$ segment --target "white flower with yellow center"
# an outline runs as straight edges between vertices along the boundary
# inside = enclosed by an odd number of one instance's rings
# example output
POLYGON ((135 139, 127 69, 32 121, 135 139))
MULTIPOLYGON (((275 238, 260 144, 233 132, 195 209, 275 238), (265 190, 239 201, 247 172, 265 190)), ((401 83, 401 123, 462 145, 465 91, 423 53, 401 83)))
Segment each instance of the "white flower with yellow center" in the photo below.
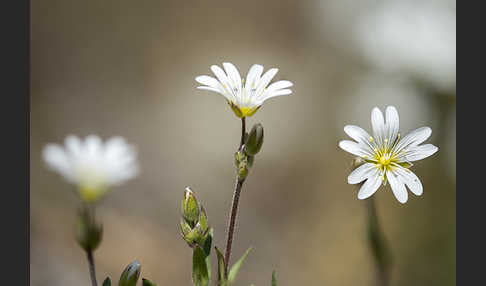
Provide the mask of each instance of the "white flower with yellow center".
POLYGON ((363 159, 366 162, 351 172, 347 179, 349 184, 357 184, 367 180, 361 187, 358 194, 358 199, 366 199, 375 193, 383 182, 383 186, 388 181, 397 200, 401 203, 405 203, 408 199, 408 195, 406 187, 415 195, 420 196, 423 191, 423 187, 418 177, 408 169, 412 166, 411 162, 423 159, 430 156, 438 151, 438 147, 431 144, 418 145, 430 137, 432 130, 428 127, 423 127, 416 129, 403 137, 399 134, 399 118, 397 110, 392 106, 386 107, 386 122, 381 111, 376 107, 372 110, 371 117, 373 136, 371 136, 364 130, 358 126, 348 125, 344 127, 345 133, 357 142, 346 140, 339 141, 339 147, 346 151, 363 159))
POLYGON ((224 70, 215 64, 210 67, 217 79, 206 75, 202 75, 195 78, 196 81, 204 85, 197 88, 201 89, 208 90, 222 94, 226 99, 228 103, 239 118, 248 117, 254 114, 266 100, 278 96, 289 95, 293 92, 288 88, 292 86, 292 82, 285 80, 275 82, 268 86, 268 85, 278 71, 277 67, 269 70, 262 76, 263 70, 263 66, 255 64, 251 67, 247 75, 246 80, 242 79, 238 71, 234 65, 230 63, 223 63, 224 70))
POLYGON ((113 137, 103 143, 99 137, 94 135, 87 136, 84 141, 75 136, 71 135, 66 137, 65 142, 65 147, 55 144, 47 144, 43 150, 43 158, 49 168, 55 171, 64 177, 69 182, 77 185, 81 199, 87 202, 95 202, 105 194, 110 187, 117 186, 128 180, 133 178, 138 174, 139 170, 136 151, 132 146, 127 144, 123 137, 113 137))

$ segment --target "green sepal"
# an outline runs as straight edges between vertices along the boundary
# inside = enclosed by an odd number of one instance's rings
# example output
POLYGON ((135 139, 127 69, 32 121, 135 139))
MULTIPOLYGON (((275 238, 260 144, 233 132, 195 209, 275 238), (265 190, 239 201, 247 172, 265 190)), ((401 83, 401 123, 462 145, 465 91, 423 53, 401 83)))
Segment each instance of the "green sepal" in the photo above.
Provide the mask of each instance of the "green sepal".
POLYGON ((230 285, 233 283, 239 270, 241 267, 244 261, 248 255, 252 248, 253 247, 251 247, 247 249, 247 250, 244 254, 231 268, 228 275, 228 281, 230 285))
POLYGON ((142 286, 157 286, 156 284, 148 280, 149 279, 142 278, 142 286))
POLYGON ((225 264, 223 255, 217 247, 215 247, 216 253, 217 251, 218 267, 218 285, 221 286, 226 286, 227 284, 227 277, 225 269, 225 264))
POLYGON ((103 226, 95 221, 94 211, 88 207, 84 207, 79 210, 76 222, 76 239, 79 245, 86 251, 94 251, 98 247, 101 242, 103 233, 103 226))
POLYGON ((211 262, 210 255, 212 243, 213 235, 213 228, 210 228, 208 235, 204 243, 203 249, 205 257, 205 260, 207 268, 208 275, 208 279, 211 280, 211 262))
POLYGON ((111 286, 111 281, 109 277, 107 277, 102 284, 102 286, 111 286))
POLYGON ((247 164, 250 169, 253 165, 254 160, 255 156, 252 156, 248 155, 247 160, 247 164))
POLYGON ((272 286, 277 286, 276 275, 276 273, 274 269, 272 272, 272 286))
POLYGON ((206 264, 204 252, 202 248, 198 246, 194 246, 193 257, 193 264, 192 277, 194 285, 199 286, 207 286, 209 283, 209 279, 207 266, 206 264))
POLYGON ((182 207, 181 205, 183 215, 185 219, 189 222, 193 223, 194 222, 198 219, 200 212, 199 205, 195 196, 191 189, 187 186, 184 193, 184 198, 182 201, 182 207))

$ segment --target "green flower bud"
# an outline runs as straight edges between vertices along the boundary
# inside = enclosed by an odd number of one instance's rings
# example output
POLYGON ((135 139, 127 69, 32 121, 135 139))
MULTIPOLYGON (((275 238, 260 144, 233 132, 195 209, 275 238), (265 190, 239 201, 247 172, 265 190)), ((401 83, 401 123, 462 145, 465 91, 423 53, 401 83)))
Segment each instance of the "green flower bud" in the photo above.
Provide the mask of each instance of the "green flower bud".
POLYGON ((200 211, 199 210, 199 206, 194 194, 189 187, 186 187, 184 195, 184 199, 182 201, 182 211, 184 218, 190 222, 194 222, 198 219, 200 211))
POLYGON ((365 160, 360 157, 355 157, 351 163, 351 164, 352 169, 354 169, 360 166, 365 163, 365 160))
POLYGON ((181 234, 184 239, 188 244, 192 248, 198 245, 203 246, 205 241, 208 236, 209 230, 209 225, 207 216, 205 210, 203 206, 199 204, 195 198, 194 193, 187 186, 185 193, 185 198, 183 201, 183 215, 180 222, 181 234), (190 203, 192 199, 194 203, 190 203))
POLYGON ((198 224, 199 224, 201 228, 204 233, 207 232, 208 229, 208 227, 209 229, 207 216, 205 210, 202 205, 201 208, 198 224))
POLYGON ((239 167, 241 162, 245 160, 247 156, 245 153, 240 150, 236 152, 235 153, 235 163, 236 167, 239 167))
POLYGON ((260 150, 263 144, 264 134, 263 126, 260 123, 256 123, 252 128, 248 136, 245 141, 245 151, 247 155, 253 156, 257 154, 260 150))
POLYGON ((119 281, 118 285, 121 286, 134 286, 136 285, 140 275, 141 267, 140 263, 136 260, 127 266, 121 275, 119 281))
POLYGON ((248 173, 248 166, 246 160, 242 162, 241 162, 239 167, 238 170, 238 178, 241 180, 243 180, 247 177, 248 173))
POLYGON ((86 208, 83 208, 78 214, 76 225, 76 239, 79 245, 86 251, 92 251, 96 249, 99 245, 102 239, 103 228, 101 224, 97 224, 95 221, 93 212, 86 208))

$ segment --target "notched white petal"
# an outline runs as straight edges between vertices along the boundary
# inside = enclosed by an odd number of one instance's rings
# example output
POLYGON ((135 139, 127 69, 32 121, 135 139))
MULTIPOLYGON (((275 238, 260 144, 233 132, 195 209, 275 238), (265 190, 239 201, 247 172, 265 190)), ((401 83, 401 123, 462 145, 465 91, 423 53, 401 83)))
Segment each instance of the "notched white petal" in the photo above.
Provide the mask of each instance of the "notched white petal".
POLYGON ((349 140, 343 140, 339 142, 339 147, 344 150, 354 155, 361 157, 369 157, 373 156, 369 152, 367 147, 365 146, 349 140))
POLYGON ((429 127, 422 127, 414 130, 408 134, 399 141, 395 148, 395 150, 400 151, 404 148, 408 148, 410 146, 414 146, 418 145, 422 143, 429 138, 433 130, 429 127))
POLYGON ((390 142, 394 142, 397 135, 399 131, 399 116, 397 111, 395 107, 393 106, 388 106, 386 109, 386 119, 387 137, 390 142))
POLYGON ((391 188, 393 193, 398 201, 403 204, 407 202, 408 198, 408 193, 403 182, 398 178, 396 176, 392 171, 387 171, 386 176, 391 188))
POLYGON ((359 143, 360 142, 368 144, 367 142, 371 142, 375 140, 365 131, 365 130, 358 126, 352 125, 346 125, 344 128, 344 132, 350 137, 359 143))
POLYGON ((365 163, 352 171, 349 175, 347 179, 348 183, 351 184, 356 184, 361 182, 368 178, 373 172, 377 169, 375 164, 369 163, 365 163))
POLYGON ((377 169, 361 187, 358 193, 358 199, 362 200, 368 198, 376 192, 380 186, 382 182, 382 180, 380 176, 380 174, 377 169))
POLYGON ((432 155, 438 151, 438 147, 435 146, 431 144, 426 144, 422 145, 416 146, 409 147, 409 148, 405 154, 402 159, 404 161, 412 161, 410 162, 421 160, 428 157, 432 155))
POLYGON ((398 167, 395 171, 398 175, 402 181, 403 181, 412 193, 418 196, 422 195, 423 191, 423 187, 421 182, 419 178, 411 171, 403 168, 402 167, 398 167))
POLYGON ((386 135, 385 132, 385 126, 384 119, 383 115, 381 111, 378 107, 374 107, 371 114, 371 121, 372 125, 373 133, 377 140, 380 142, 384 139, 386 135))

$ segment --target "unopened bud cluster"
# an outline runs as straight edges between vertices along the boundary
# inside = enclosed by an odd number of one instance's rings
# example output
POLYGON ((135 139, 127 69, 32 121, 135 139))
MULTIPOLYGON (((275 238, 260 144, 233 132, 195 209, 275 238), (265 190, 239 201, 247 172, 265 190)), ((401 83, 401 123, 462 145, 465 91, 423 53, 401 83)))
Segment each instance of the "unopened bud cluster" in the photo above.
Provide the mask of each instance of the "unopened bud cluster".
POLYGON ((249 134, 245 134, 244 143, 240 149, 235 154, 235 162, 237 169, 238 173, 238 177, 240 180, 244 180, 248 174, 249 169, 252 167, 254 161, 254 157, 260 150, 263 144, 264 134, 263 127, 260 123, 256 123, 252 128, 249 134))
POLYGON ((207 216, 203 206, 199 204, 194 194, 190 188, 186 187, 184 195, 184 199, 182 201, 182 216, 180 224, 181 224, 181 233, 184 239, 190 247, 194 247, 198 245, 202 247, 209 233, 209 228, 207 216))

